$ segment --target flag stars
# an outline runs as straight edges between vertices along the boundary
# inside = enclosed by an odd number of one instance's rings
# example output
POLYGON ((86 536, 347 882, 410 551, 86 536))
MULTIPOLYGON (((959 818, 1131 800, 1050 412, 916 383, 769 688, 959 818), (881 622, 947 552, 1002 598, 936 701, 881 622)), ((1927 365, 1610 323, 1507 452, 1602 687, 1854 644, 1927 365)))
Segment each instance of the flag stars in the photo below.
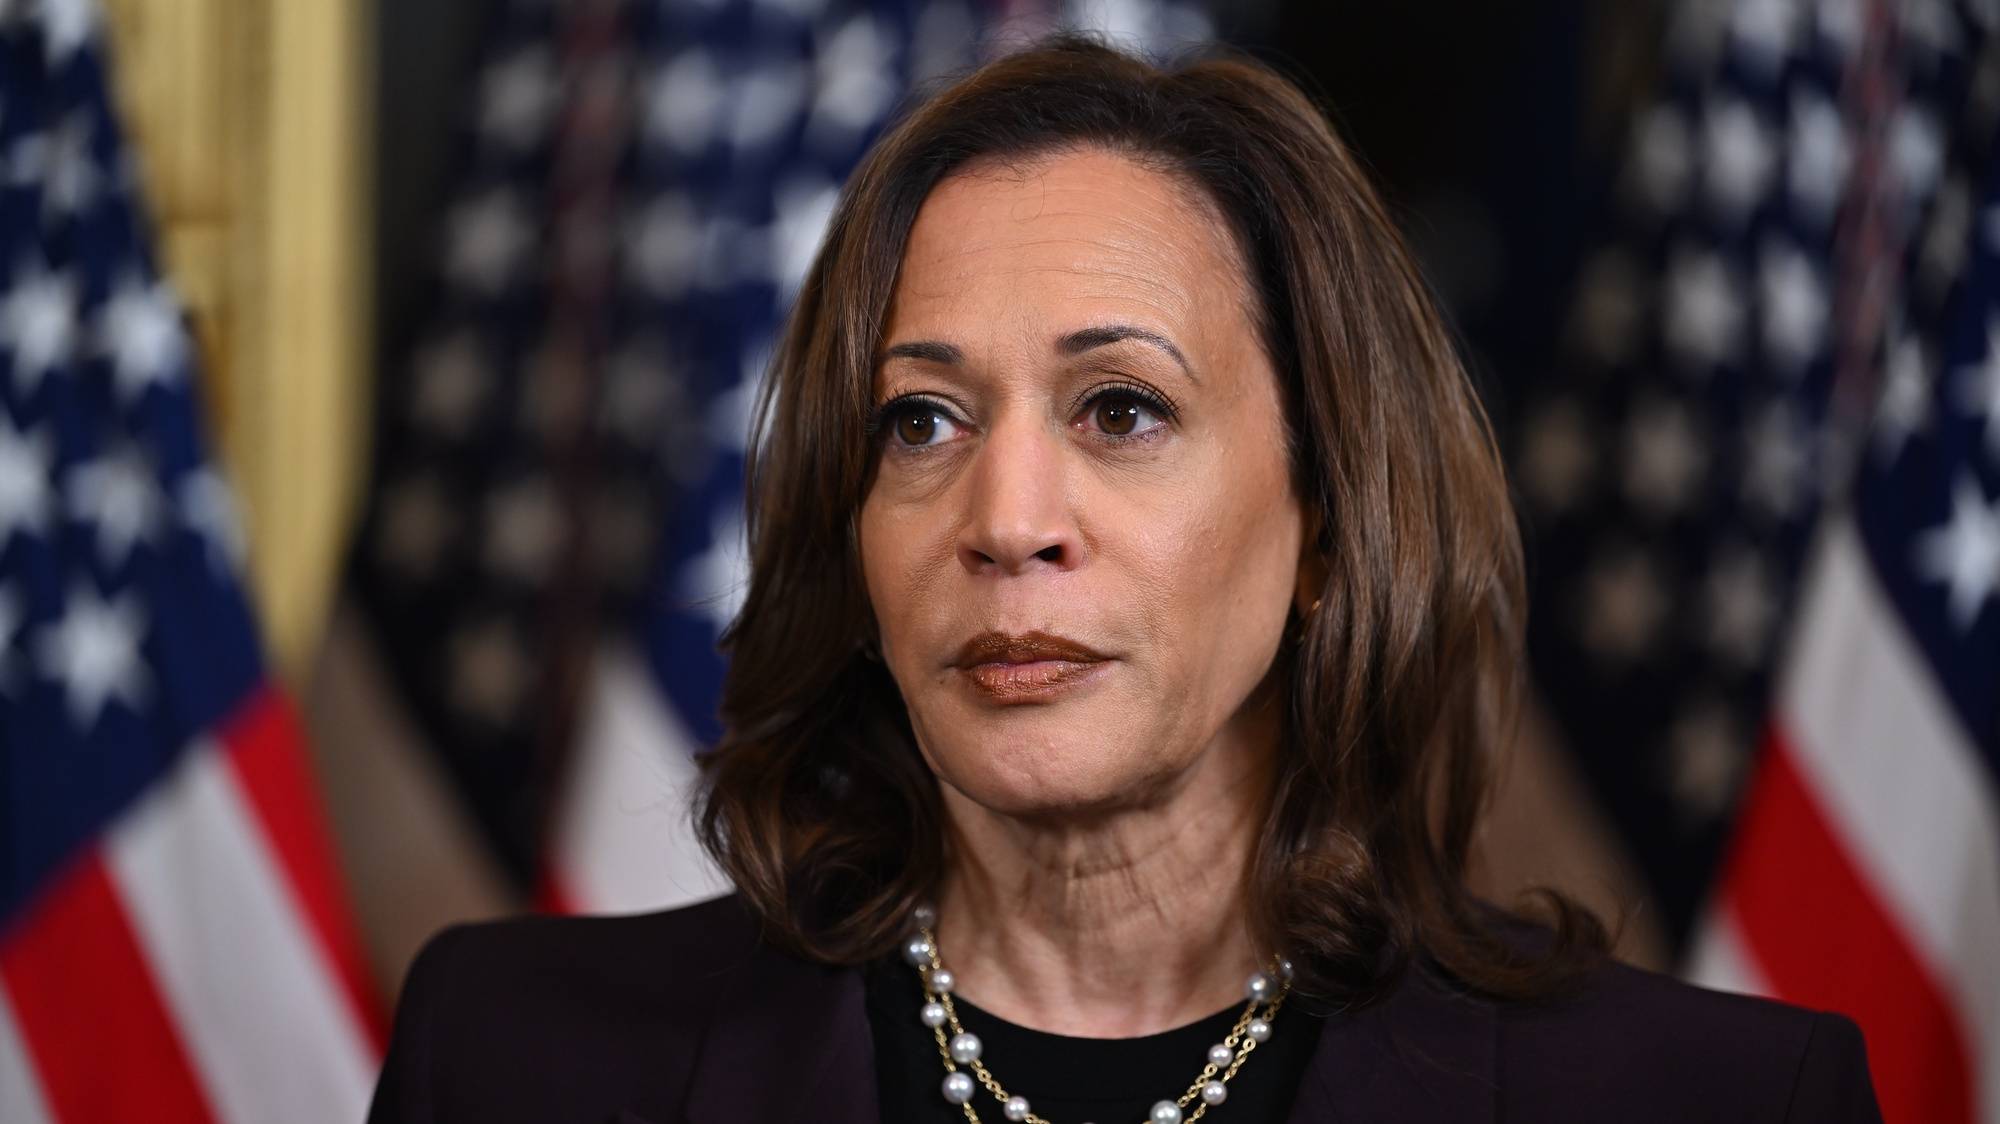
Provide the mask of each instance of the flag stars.
POLYGON ((44 222, 53 217, 73 217, 83 214, 98 198, 104 182, 90 148, 96 126, 95 119, 88 111, 72 111, 58 124, 44 132, 27 134, 10 152, 6 177, 17 186, 40 189, 44 222))
POLYGON ((1759 265, 1759 287, 1765 355, 1783 372, 1796 377, 1821 350, 1828 322, 1829 300, 1821 273, 1800 249, 1788 242, 1775 241, 1764 246, 1759 265))
POLYGON ((821 44, 816 60, 817 86, 810 127, 812 134, 823 141, 847 140, 881 118, 900 92, 894 77, 894 44, 872 16, 862 12, 851 17, 821 44))
POLYGON ((71 470, 67 485, 68 504, 72 517, 95 526, 100 556, 107 566, 122 566, 139 541, 154 542, 160 529, 163 504, 147 460, 134 446, 126 445, 93 461, 84 462, 71 470))
POLYGON ((505 620, 497 617, 457 630, 450 641, 450 699, 459 713, 498 729, 514 720, 535 672, 517 630, 505 620))
MULTIPOLYGON (((1948 178, 1936 195, 1932 212, 1921 235, 1918 253, 1917 276, 1926 297, 1934 300, 1943 294, 1959 275, 1969 249, 1973 223, 1973 202, 1968 184, 1962 176, 1954 175, 1948 178)), ((1981 220, 1981 236, 1989 247, 1995 247, 1996 218, 2000 213, 1990 209, 1981 220)))
POLYGON ((10 354, 14 381, 23 398, 38 388, 44 377, 69 359, 76 335, 75 310, 77 296, 74 283, 67 275, 48 271, 32 261, 19 269, 0 304, 0 346, 10 354))
POLYGON ((737 149, 758 149, 778 139, 787 128, 798 121, 808 93, 810 79, 803 62, 779 59, 752 68, 735 83, 730 95, 731 106, 727 116, 728 142, 737 149))
POLYGON ((710 143, 724 107, 726 86, 719 69, 706 50, 693 47, 680 53, 659 69, 649 84, 642 113, 644 133, 655 143, 685 155, 699 154, 710 143))
POLYGON ((490 296, 502 293, 514 278, 536 237, 520 200, 507 188, 493 188, 477 198, 461 203, 449 218, 446 251, 446 272, 457 283, 490 296))
POLYGON ((1891 345, 1887 358, 1884 387, 1874 415, 1873 444, 1882 463, 1891 464, 1898 458, 1910 437, 1926 428, 1929 424, 1932 390, 1929 364, 1922 341, 1914 335, 1905 335, 1891 345))
POLYGON ((560 103, 560 85, 547 49, 540 47, 523 47, 491 64, 483 74, 479 121, 481 134, 515 151, 527 151, 545 134, 560 103))
POLYGON ((1636 505, 1657 515, 1668 515, 1686 508, 1706 463, 1703 447, 1685 408, 1676 402, 1657 399, 1634 410, 1628 422, 1625 444, 1624 483, 1626 492, 1636 505))
POLYGON ((102 310, 98 328, 100 346, 110 359, 114 384, 122 401, 131 402, 140 399, 150 385, 172 385, 184 376, 188 362, 188 341, 180 308, 167 282, 128 275, 102 310))
POLYGON ((1673 722, 1667 740, 1669 782, 1684 827, 1697 828, 1711 824, 1726 811, 1738 789, 1747 757, 1745 741, 1729 708, 1714 699, 1698 701, 1673 722))
POLYGON ((1575 403, 1565 399, 1552 402, 1537 412, 1527 428, 1521 464, 1526 490, 1542 510, 1553 513, 1565 512, 1575 504, 1589 475, 1595 458, 1592 444, 1582 412, 1575 403))
POLYGON ((1683 114, 1669 106, 1659 106, 1650 110, 1640 119, 1634 139, 1634 161, 1631 166, 1637 181, 1632 187, 1658 212, 1665 213, 1678 209, 1687 192, 1694 170, 1690 131, 1683 114))
POLYGON ((416 356, 411 414, 416 421, 436 435, 448 438, 464 438, 488 395, 492 378, 481 343, 472 331, 461 329, 428 343, 416 356))
POLYGON ((146 704, 151 680, 139 651, 146 623, 141 605, 130 592, 107 601, 85 582, 71 587, 61 619, 35 636, 38 662, 44 674, 64 687, 72 721, 80 733, 93 731, 106 705, 115 700, 135 709, 146 704))
POLYGON ((1740 353, 1744 314, 1741 282, 1721 257, 1711 252, 1682 249, 1674 257, 1668 269, 1664 331, 1668 345, 1675 357, 1684 363, 1705 370, 1734 361, 1740 353))
POLYGON ((749 570, 743 520, 732 505, 727 505, 725 514, 720 515, 713 526, 710 547, 685 563, 681 574, 682 590, 693 611, 707 618, 718 637, 736 616, 747 594, 749 570))
POLYGON ((1756 510, 1769 517, 1784 520, 1798 516, 1801 502, 1806 498, 1811 465, 1806 427, 1789 403, 1780 399, 1765 406, 1745 432, 1745 463, 1742 482, 1744 499, 1756 510))
POLYGON ((1731 99, 1713 106, 1703 120, 1703 143, 1706 169, 1705 184, 1707 198, 1720 217, 1733 222, 1746 218, 1764 192, 1776 166, 1776 153, 1769 132, 1750 105, 1731 99))
POLYGON ((457 520, 442 486, 429 473, 402 479, 385 489, 375 544, 377 559, 386 569, 408 580, 421 581, 434 577, 457 520))
POLYGON ((1816 225, 1823 226, 1832 219, 1846 190, 1851 151, 1848 128, 1839 110, 1825 96, 1795 96, 1792 105, 1792 120, 1788 138, 1786 174, 1791 195, 1816 225))
POLYGON ((1925 67, 1932 66, 1943 56, 1951 53, 1959 39, 1956 19, 1945 0, 1902 0, 1893 7, 1897 18, 1899 40, 1925 67))
POLYGON ((1732 9, 1729 28, 1732 42, 1742 56, 1767 74, 1775 74, 1794 48, 1801 21, 1798 0, 1740 0, 1732 9))
POLYGON ((39 0, 39 15, 47 60, 53 65, 62 64, 90 41, 95 29, 95 0, 39 0))
POLYGON ((1760 666, 1768 650, 1778 610, 1775 582, 1761 553, 1738 544, 1724 549, 1709 571, 1702 589, 1705 640, 1709 649, 1738 668, 1747 670, 1760 666))
POLYGON ((632 224, 629 234, 626 270, 631 279, 651 295, 662 300, 677 298, 687 289, 701 260, 703 232, 692 205, 684 196, 669 193, 652 200, 632 224))
POLYGON ((488 503, 485 543, 485 562, 492 571, 529 586, 540 585, 548 578, 566 530, 564 514, 547 479, 532 476, 502 488, 488 503))
POLYGON ((50 479, 53 471, 53 452, 50 435, 44 430, 24 433, 16 429, 4 409, 0 409, 0 549, 4 549, 16 531, 32 536, 47 529, 51 507, 50 479))
POLYGON ((838 199, 838 186, 826 181, 792 181, 778 189, 776 201, 776 228, 771 243, 772 278, 784 300, 788 300, 796 294, 817 254, 838 199))
POLYGON ((1646 307, 1642 280, 1629 255, 1619 251, 1604 251, 1594 256, 1583 271, 1573 318, 1568 328, 1569 344, 1583 356, 1608 368, 1629 361, 1639 335, 1638 328, 1646 307))
POLYGON ((1931 114, 1915 106, 1905 106, 1896 115, 1890 131, 1889 160, 1903 199, 1908 205, 1927 198, 1937 183, 1944 164, 1944 140, 1937 122, 1931 114))
POLYGON ((175 491, 184 524, 202 540, 209 563, 216 573, 225 575, 239 572, 247 557, 247 543, 243 522, 232 491, 220 475, 211 469, 205 467, 187 472, 175 491))
POLYGON ((1945 583, 1948 614, 1954 627, 1964 633, 1978 618, 2000 578, 2000 512, 1987 504, 1979 483, 1968 473, 1962 471, 1954 481, 1948 522, 1923 533, 1915 543, 1913 565, 1917 573, 1928 581, 1945 583))
POLYGON ((1587 647, 1595 654, 1622 664, 1643 658, 1653 646, 1667 608, 1662 583, 1651 560, 1639 551, 1627 549, 1600 559, 1585 578, 1581 635, 1587 647))

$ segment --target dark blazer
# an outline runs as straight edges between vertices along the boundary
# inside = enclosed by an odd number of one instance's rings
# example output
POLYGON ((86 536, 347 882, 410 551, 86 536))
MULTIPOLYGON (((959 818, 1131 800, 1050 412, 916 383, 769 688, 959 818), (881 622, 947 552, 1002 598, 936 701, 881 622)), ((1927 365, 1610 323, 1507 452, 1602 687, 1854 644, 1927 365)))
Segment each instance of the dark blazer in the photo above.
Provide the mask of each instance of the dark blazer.
MULTIPOLYGON (((756 923, 735 897, 672 911, 618 918, 528 918, 448 928, 425 945, 403 988, 390 1053, 369 1116, 370 1124, 569 1122, 584 1124, 874 1124, 879 1120, 871 1039, 860 972, 812 965, 761 945, 756 923)), ((1380 1005, 1328 1019, 1291 1115, 1294 1124, 1324 1121, 1475 1124, 1572 1121, 1661 1122, 1807 1121, 1823 1124, 1880 1121, 1859 1031, 1849 1019, 1764 1000, 1710 991, 1609 962, 1581 997, 1550 1005, 1507 1005, 1456 997, 1414 972, 1380 1005)))

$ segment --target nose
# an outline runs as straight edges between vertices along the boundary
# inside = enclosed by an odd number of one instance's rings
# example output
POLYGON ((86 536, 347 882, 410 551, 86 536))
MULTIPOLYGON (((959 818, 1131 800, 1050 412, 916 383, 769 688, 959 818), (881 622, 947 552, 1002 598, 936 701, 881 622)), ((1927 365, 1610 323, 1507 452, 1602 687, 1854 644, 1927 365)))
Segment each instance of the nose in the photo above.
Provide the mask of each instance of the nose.
POLYGON ((1061 439, 1044 424, 997 422, 975 454, 975 463, 969 467, 966 517, 962 524, 957 551, 960 562, 970 573, 1025 573, 1040 568, 1068 571, 1083 560, 1082 543, 1066 487, 1061 439))

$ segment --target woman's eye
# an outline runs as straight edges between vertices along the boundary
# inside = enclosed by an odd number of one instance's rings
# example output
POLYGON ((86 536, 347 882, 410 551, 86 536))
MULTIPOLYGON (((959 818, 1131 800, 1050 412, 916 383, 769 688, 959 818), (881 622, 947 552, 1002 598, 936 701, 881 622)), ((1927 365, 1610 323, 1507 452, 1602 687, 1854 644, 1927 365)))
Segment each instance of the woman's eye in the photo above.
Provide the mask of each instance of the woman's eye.
POLYGON ((1094 420, 1096 428, 1107 435, 1120 437, 1137 435, 1151 430, 1166 422, 1160 412, 1132 394, 1109 394, 1099 398, 1090 405, 1086 416, 1094 420))
POLYGON ((958 426, 948 415, 934 407, 913 403, 897 411, 892 420, 891 431, 898 444, 914 447, 938 444, 951 439, 958 433, 958 426))

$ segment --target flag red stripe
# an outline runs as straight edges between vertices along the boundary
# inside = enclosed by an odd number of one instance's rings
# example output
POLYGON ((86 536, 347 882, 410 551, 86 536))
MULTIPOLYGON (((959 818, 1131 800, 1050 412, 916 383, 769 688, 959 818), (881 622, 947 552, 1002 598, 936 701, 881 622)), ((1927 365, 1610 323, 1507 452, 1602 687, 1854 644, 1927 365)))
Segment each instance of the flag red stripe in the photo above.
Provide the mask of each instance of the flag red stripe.
POLYGON ((1970 1124, 1974 1120, 1970 1050, 1953 1004, 1876 898, 1809 787, 1785 731, 1773 727, 1768 732, 1722 876, 1724 897, 1740 919, 1746 943, 1777 998, 1817 1008, 1838 1011, 1856 1019, 1865 1034, 1871 1073, 1887 1124, 1970 1124))
POLYGON ((0 942, 0 974, 50 1110, 58 1120, 76 1122, 143 1120, 151 1122, 203 1122, 215 1118, 100 855, 95 848, 50 885, 0 942))
POLYGON ((369 975, 335 857, 330 848, 331 831, 318 802, 297 719, 284 695, 268 686, 256 693, 220 731, 226 758, 308 920, 308 927, 336 974, 355 1017, 379 1055, 386 1047, 387 1019, 369 975))

